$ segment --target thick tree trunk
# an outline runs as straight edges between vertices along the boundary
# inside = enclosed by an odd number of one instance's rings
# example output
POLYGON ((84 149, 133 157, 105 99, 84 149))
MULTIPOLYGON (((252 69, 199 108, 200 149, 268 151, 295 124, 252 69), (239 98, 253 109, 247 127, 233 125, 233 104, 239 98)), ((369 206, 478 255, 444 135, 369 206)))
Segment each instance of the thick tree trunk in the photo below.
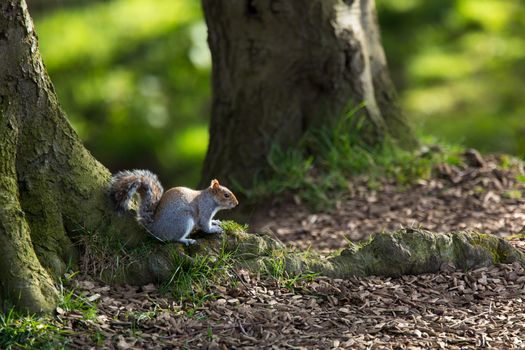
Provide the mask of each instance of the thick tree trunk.
POLYGON ((0 0, 0 229, 0 301, 4 308, 11 304, 32 312, 47 311, 54 307, 57 295, 52 277, 64 273, 67 264, 75 264, 78 258, 75 240, 81 228, 84 234, 97 233, 117 236, 126 234, 126 240, 132 244, 144 239, 144 233, 129 217, 121 218, 117 217, 104 191, 110 174, 106 168, 96 161, 82 145, 60 108, 51 83, 42 62, 32 21, 23 0, 0 0))
POLYGON ((324 124, 343 115, 349 107, 365 104, 362 114, 367 122, 363 132, 365 138, 373 142, 388 134, 408 145, 415 145, 415 140, 396 102, 394 88, 390 79, 380 39, 374 0, 202 0, 209 33, 208 39, 213 61, 213 105, 209 148, 203 172, 203 182, 212 177, 232 178, 244 185, 248 184, 265 163, 271 143, 277 142, 285 147, 296 143, 306 129, 324 124))

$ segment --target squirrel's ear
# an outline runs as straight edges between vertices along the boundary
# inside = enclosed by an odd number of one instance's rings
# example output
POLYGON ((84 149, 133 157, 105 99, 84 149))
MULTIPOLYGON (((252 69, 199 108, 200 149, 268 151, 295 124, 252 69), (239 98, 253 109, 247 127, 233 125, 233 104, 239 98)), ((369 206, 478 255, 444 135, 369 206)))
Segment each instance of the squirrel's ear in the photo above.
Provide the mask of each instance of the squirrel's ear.
POLYGON ((217 179, 213 179, 211 182, 210 187, 214 189, 216 189, 220 187, 219 181, 217 179))

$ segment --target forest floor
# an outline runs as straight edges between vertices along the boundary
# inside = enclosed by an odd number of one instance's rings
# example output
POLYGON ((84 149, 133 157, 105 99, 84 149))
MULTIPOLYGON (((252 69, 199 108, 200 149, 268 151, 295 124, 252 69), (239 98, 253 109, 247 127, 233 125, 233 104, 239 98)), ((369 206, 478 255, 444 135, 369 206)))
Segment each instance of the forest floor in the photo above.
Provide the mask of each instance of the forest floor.
MULTIPOLYGON (((365 240, 372 233, 396 230, 402 227, 421 227, 434 232, 448 232, 460 230, 471 230, 503 236, 517 234, 525 225, 525 171, 521 165, 511 164, 507 156, 491 156, 475 160, 475 166, 452 166, 445 164, 437 166, 431 179, 417 181, 416 185, 401 187, 394 183, 383 182, 378 190, 370 190, 367 177, 353 179, 349 186, 347 196, 335 204, 335 208, 328 213, 313 213, 297 199, 274 205, 267 215, 271 219, 258 225, 260 230, 273 232, 284 243, 304 249, 311 248, 326 252, 347 246, 348 239, 355 241, 365 240)), ((263 217, 257 221, 265 221, 263 217)))
MULTIPOLYGON (((365 349, 472 349, 482 347, 525 348, 525 269, 517 264, 467 271, 444 271, 440 273, 396 278, 375 277, 338 280, 323 278, 303 279, 291 282, 254 275, 242 270, 232 272, 230 282, 213 286, 201 302, 178 302, 152 285, 139 287, 125 286, 111 287, 89 279, 74 279, 75 290, 96 305, 96 312, 88 318, 82 312, 58 309, 59 326, 71 332, 63 339, 69 348, 164 349, 170 348, 213 349, 247 348, 258 349, 331 349, 342 348, 365 349)), ((302 249, 308 248, 327 251, 345 247, 347 239, 362 240, 372 233, 407 226, 421 226, 436 231, 471 229, 504 236, 518 233, 525 225, 525 186, 523 166, 506 167, 498 157, 490 157, 471 166, 458 167, 446 165, 437 167, 434 177, 403 188, 387 182, 371 193, 364 179, 352 181, 347 198, 338 202, 331 213, 312 213, 296 199, 280 204, 266 215, 271 224, 265 227, 286 243, 302 249)), ((516 245, 525 247, 525 242, 517 240, 516 245)))

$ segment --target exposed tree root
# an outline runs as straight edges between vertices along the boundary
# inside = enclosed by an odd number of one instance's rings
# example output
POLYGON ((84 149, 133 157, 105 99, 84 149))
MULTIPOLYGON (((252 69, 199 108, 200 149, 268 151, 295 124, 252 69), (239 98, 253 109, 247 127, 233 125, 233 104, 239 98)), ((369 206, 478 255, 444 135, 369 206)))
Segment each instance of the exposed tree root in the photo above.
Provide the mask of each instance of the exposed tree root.
POLYGON ((222 253, 233 253, 238 265, 254 271, 269 271, 278 262, 283 268, 283 272, 291 276, 306 273, 317 273, 324 276, 339 278, 349 278, 353 276, 368 276, 372 275, 392 277, 411 274, 433 273, 444 270, 455 269, 465 270, 505 263, 519 262, 525 265, 525 254, 507 241, 492 235, 473 232, 456 232, 445 234, 439 234, 420 229, 404 229, 394 232, 377 234, 364 244, 358 245, 354 244, 349 248, 331 256, 321 256, 314 252, 287 251, 281 243, 268 236, 262 236, 240 232, 229 232, 222 239, 218 236, 199 239, 196 246, 184 247, 178 244, 157 245, 141 260, 137 260, 120 271, 118 280, 139 284, 165 281, 177 268, 182 258, 190 260, 197 255, 207 255, 216 256, 222 253))

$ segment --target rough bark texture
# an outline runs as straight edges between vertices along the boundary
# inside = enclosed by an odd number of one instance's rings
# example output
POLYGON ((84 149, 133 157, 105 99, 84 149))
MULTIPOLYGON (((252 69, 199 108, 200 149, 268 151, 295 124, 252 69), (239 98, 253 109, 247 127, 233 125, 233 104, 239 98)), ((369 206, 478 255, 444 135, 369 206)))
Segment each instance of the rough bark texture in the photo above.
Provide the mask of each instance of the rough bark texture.
POLYGON ((48 311, 54 307, 57 294, 51 277, 61 275, 68 264, 75 264, 78 259, 78 250, 75 244, 75 237, 81 234, 89 234, 97 231, 109 235, 124 235, 131 245, 144 239, 144 234, 130 218, 118 218, 104 192, 110 173, 96 161, 82 145, 60 108, 53 88, 40 57, 36 35, 24 1, 0 0, 0 195, 1 200, 0 223, 0 300, 4 308, 11 304, 32 312, 48 311))
POLYGON ((245 185, 249 183, 264 164, 271 144, 277 142, 285 147, 296 143, 306 129, 324 124, 340 116, 351 106, 366 105, 363 112, 366 122, 362 133, 370 140, 376 140, 388 134, 408 145, 414 145, 415 141, 395 100, 395 91, 390 78, 379 34, 374 0, 345 1, 341 0, 202 0, 209 33, 208 39, 213 61, 213 101, 210 143, 203 172, 203 183, 211 177, 232 178, 245 185))

